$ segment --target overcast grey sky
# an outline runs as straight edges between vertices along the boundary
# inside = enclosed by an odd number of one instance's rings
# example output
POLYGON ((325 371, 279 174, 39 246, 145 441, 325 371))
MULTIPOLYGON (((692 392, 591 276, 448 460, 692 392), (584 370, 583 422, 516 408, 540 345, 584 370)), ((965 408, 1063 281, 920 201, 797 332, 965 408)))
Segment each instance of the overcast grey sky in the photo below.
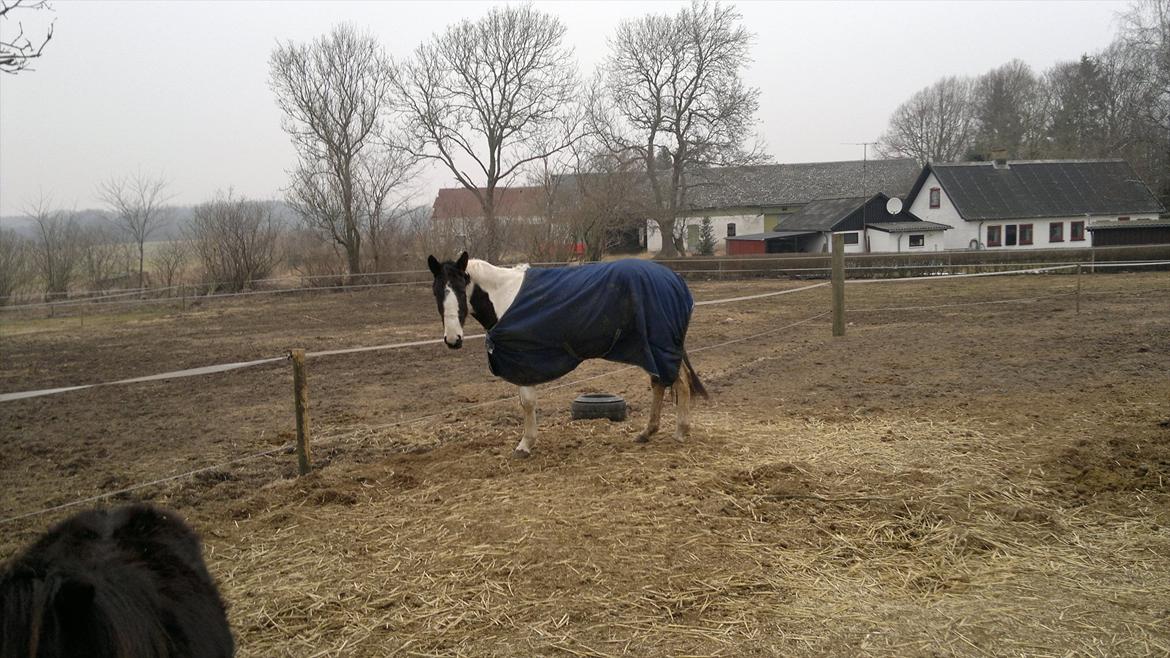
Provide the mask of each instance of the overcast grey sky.
MULTIPOLYGON (((226 188, 256 198, 279 198, 294 157, 268 86, 268 57, 277 40, 307 41, 347 20, 376 35, 394 57, 407 56, 419 42, 460 18, 480 16, 491 6, 486 2, 212 2, 202 1, 72 2, 56 0, 53 13, 26 17, 25 29, 36 29, 47 18, 56 18, 56 35, 33 71, 0 78, 0 215, 16 214, 43 191, 63 207, 98 207, 95 188, 102 179, 133 172, 162 173, 170 180, 175 203, 197 203, 226 188)), ((977 74, 1017 57, 1039 70, 1109 44, 1123 3, 1109 2, 742 2, 737 5, 757 39, 747 81, 761 89, 760 131, 775 162, 860 159, 862 148, 841 144, 874 140, 882 133, 890 112, 913 92, 947 74, 977 74)), ((605 56, 607 38, 622 18, 677 10, 678 2, 549 2, 536 5, 562 18, 584 76, 605 56)), ((417 195, 420 203, 430 203, 438 187, 454 185, 452 178, 436 168, 422 177, 417 195)))

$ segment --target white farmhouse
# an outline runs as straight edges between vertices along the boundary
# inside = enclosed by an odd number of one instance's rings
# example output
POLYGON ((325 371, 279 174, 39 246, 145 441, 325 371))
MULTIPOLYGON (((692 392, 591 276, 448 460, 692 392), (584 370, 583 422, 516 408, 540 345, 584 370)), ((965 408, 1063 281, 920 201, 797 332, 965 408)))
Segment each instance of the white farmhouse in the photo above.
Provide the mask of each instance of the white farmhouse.
MULTIPOLYGON (((717 251, 726 251, 729 238, 775 231, 782 218, 794 214, 814 200, 860 197, 858 203, 879 192, 901 196, 909 190, 919 169, 912 159, 801 163, 704 169, 694 172, 688 194, 689 216, 679 220, 676 230, 685 231, 688 252, 697 248, 703 219, 709 219, 714 229, 717 251)), ((662 249, 662 236, 655 221, 647 221, 647 251, 655 253, 662 249)))
POLYGON ((1129 222, 1132 227, 1153 227, 1164 208, 1124 160, 1081 160, 1015 161, 997 160, 993 162, 929 164, 923 168, 905 202, 909 212, 923 220, 948 225, 954 229, 944 232, 945 249, 1039 249, 1090 246, 1093 228, 1129 222))

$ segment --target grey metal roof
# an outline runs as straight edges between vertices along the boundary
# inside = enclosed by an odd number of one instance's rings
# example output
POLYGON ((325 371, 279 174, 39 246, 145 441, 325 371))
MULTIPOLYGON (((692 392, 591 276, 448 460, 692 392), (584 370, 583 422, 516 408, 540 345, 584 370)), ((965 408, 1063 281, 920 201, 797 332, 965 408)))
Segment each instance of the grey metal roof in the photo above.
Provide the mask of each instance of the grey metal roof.
POLYGON ((910 195, 916 197, 930 172, 934 173, 964 220, 987 220, 1137 213, 1157 213, 1163 210, 1160 203, 1124 160, 1052 160, 1048 161, 1009 161, 1005 168, 990 162, 931 164, 924 168, 910 195))
POLYGON ((871 223, 867 224, 868 227, 892 233, 911 232, 938 231, 951 229, 952 227, 948 225, 934 222, 924 221, 909 221, 907 222, 885 222, 871 223))
POLYGON ((910 190, 920 169, 913 159, 901 159, 804 163, 714 168, 697 171, 692 175, 693 186, 688 193, 688 205, 697 210, 742 207, 780 206, 805 204, 817 199, 852 197, 868 197, 880 192, 901 196, 910 190))
POLYGON ((1088 225, 1087 229, 1091 231, 1098 230, 1127 229, 1152 228, 1163 228, 1170 227, 1170 219, 1165 220, 1153 220, 1145 221, 1139 220, 1123 222, 1111 222, 1103 224, 1088 225))
POLYGON ((791 231, 796 230, 831 231, 836 224, 856 210, 868 199, 864 197, 848 197, 846 198, 837 198, 817 199, 809 202, 794 214, 782 217, 775 228, 779 230, 791 231))
POLYGON ((819 231, 773 231, 761 233, 727 237, 726 240, 761 241, 774 238, 794 237, 815 234, 819 231))

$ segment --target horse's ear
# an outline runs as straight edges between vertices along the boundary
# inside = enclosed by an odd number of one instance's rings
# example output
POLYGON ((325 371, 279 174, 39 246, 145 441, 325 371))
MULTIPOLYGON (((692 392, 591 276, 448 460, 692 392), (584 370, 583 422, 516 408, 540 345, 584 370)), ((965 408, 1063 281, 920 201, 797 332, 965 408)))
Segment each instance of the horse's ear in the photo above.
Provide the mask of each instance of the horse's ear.
POLYGON ((428 255, 428 266, 430 270, 434 276, 439 276, 441 273, 441 266, 439 262, 433 255, 428 255))
POLYGON ((457 266, 460 271, 465 271, 468 263, 469 257, 468 253, 464 250, 459 257, 456 263, 457 266))

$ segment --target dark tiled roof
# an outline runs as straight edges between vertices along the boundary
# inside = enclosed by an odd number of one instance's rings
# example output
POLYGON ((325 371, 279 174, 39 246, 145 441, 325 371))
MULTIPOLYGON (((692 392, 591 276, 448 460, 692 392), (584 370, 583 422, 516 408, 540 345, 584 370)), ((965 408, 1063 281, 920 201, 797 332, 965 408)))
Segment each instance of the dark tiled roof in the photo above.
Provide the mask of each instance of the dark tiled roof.
POLYGON ((930 231, 938 231, 951 229, 952 227, 948 225, 934 222, 924 221, 909 221, 905 222, 879 222, 866 224, 868 227, 892 233, 930 231))
POLYGON ((1107 223, 1090 225, 1086 228, 1091 231, 1098 230, 1125 229, 1158 228, 1165 228, 1170 227, 1170 220, 1153 220, 1147 221, 1135 220, 1137 221, 1117 222, 1111 222, 1107 223))
POLYGON ((848 196, 867 197, 880 192, 900 196, 909 191, 919 171, 918 165, 911 159, 891 159, 887 160, 871 160, 864 163, 864 189, 862 189, 863 161, 822 162, 715 168, 694 172, 694 185, 689 192, 689 205, 694 209, 775 206, 806 204, 816 199, 838 198, 848 196))
POLYGON ((1056 161, 1009 161, 1007 167, 997 167, 992 162, 933 164, 924 168, 912 190, 911 198, 918 193, 930 172, 934 173, 963 218, 972 221, 1022 218, 1065 217, 1088 214, 1105 215, 1163 211, 1162 206, 1124 160, 1060 160, 1056 161))
POLYGON ((831 231, 839 222, 858 209, 866 199, 862 197, 851 197, 847 198, 825 199, 813 200, 792 215, 782 217, 777 225, 778 230, 792 231, 796 230, 831 231))

